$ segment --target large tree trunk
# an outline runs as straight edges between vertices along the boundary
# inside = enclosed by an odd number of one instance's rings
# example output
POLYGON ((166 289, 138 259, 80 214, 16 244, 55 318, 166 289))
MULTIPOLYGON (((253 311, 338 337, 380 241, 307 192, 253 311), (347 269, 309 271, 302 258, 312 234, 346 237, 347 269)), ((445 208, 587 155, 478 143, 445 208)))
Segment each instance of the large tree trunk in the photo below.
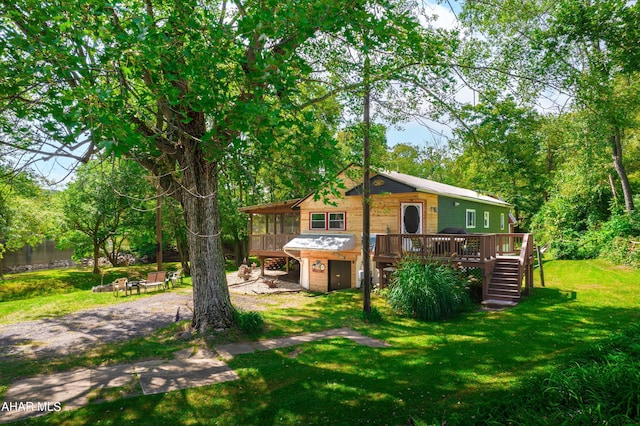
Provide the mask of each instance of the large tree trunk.
POLYGON ((194 311, 192 326, 201 331, 209 327, 220 328, 229 328, 233 323, 233 308, 231 304, 226 278, 224 253, 222 242, 218 198, 218 173, 216 164, 207 161, 197 145, 193 144, 185 144, 184 160, 189 165, 184 170, 184 187, 182 199, 187 231, 193 289, 194 311))
POLYGON ((621 135, 619 129, 616 129, 611 136, 612 160, 613 158, 614 167, 619 177, 622 186, 622 190, 625 203, 625 208, 628 213, 634 210, 634 204, 630 184, 622 161, 623 157, 622 150, 621 135))

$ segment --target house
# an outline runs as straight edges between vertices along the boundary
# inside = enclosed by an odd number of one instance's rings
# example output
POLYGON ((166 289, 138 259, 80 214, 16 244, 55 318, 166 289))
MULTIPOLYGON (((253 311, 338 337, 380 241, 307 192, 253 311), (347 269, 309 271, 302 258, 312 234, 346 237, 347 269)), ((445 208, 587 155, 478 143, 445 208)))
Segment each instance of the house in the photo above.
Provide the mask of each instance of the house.
MULTIPOLYGON (((533 241, 528 234, 511 234, 513 219, 510 213, 511 205, 493 196, 400 173, 383 171, 371 174, 370 240, 374 282, 384 284, 386 276, 404 255, 417 255, 440 261, 454 261, 466 268, 479 268, 483 281, 483 293, 489 299, 489 286, 498 258, 519 255, 523 246, 532 250, 533 241)), ((362 185, 355 168, 347 168, 338 177, 347 189, 339 195, 325 200, 316 200, 312 194, 303 198, 256 206, 242 208, 250 217, 250 253, 259 257, 263 266, 276 259, 295 259, 300 264, 300 284, 307 289, 320 292, 359 287, 362 276, 362 185)), ((517 301, 521 292, 518 287, 516 296, 510 297, 515 289, 506 292, 505 299, 517 301)), ((521 264, 516 272, 519 286, 525 265, 521 264)), ((528 259, 528 250, 524 255, 528 259)))

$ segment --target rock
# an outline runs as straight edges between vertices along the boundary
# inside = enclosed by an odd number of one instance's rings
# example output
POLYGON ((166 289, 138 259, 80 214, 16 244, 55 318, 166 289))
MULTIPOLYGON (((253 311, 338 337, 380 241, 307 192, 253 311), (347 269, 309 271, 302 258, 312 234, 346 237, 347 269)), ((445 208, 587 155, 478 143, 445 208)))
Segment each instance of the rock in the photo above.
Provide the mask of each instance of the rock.
POLYGON ((113 287, 112 284, 104 284, 106 285, 101 285, 92 287, 92 292, 109 292, 113 291, 113 287))
POLYGON ((251 276, 251 269, 245 264, 244 264, 240 266, 238 270, 238 277, 248 280, 251 276))

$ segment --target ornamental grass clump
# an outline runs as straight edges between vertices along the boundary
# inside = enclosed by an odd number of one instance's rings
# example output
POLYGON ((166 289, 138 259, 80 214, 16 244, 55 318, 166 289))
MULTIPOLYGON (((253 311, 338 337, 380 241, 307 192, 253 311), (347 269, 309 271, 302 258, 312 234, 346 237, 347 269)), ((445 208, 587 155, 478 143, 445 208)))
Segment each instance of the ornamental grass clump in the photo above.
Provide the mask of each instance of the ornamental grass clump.
POLYGON ((393 276, 388 295, 389 301, 394 310, 404 315, 411 316, 421 320, 441 320, 450 318, 458 313, 469 310, 472 304, 465 282, 456 271, 445 265, 431 264, 424 265, 420 260, 409 259, 402 262, 393 276))
POLYGON ((263 330, 264 326, 264 319, 260 313, 252 311, 247 311, 237 307, 234 311, 234 319, 237 327, 240 331, 246 335, 251 336, 258 334, 263 330))

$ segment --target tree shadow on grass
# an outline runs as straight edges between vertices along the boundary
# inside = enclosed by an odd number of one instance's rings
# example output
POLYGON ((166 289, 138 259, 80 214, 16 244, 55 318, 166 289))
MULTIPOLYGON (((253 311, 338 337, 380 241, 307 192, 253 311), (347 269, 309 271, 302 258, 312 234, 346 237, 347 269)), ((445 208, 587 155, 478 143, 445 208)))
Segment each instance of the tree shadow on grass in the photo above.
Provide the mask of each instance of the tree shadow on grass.
POLYGON ((45 296, 68 293, 77 291, 88 290, 102 282, 109 283, 121 275, 117 274, 106 274, 103 278, 90 272, 63 270, 54 270, 52 271, 40 272, 36 274, 20 275, 15 276, 8 280, 4 281, 0 281, 0 301, 6 301, 25 300, 45 296))
MULTIPOLYGON (((481 394, 491 397, 506 395, 510 385, 529 372, 555 367, 558 350, 568 353, 578 349, 583 342, 565 338, 572 333, 562 331, 568 318, 561 318, 560 324, 551 326, 546 322, 532 317, 529 325, 544 329, 544 334, 565 333, 552 339, 542 339, 527 347, 503 343, 505 336, 515 342, 522 329, 516 329, 514 335, 502 334, 500 321, 485 323, 486 330, 478 334, 464 319, 447 324, 440 331, 419 323, 410 327, 416 334, 393 338, 393 346, 382 348, 369 348, 345 339, 336 338, 279 349, 237 356, 227 364, 242 377, 239 381, 170 393, 162 396, 137 398, 133 401, 121 401, 117 404, 88 407, 74 419, 89 423, 102 419, 116 423, 133 419, 142 424, 164 424, 185 422, 253 425, 264 424, 405 424, 410 417, 432 424, 454 416, 476 403, 481 394)), ((587 318, 605 315, 628 315, 624 311, 585 312, 587 318)), ((474 420, 469 418, 460 423, 473 424, 474 420)))
MULTIPOLYGON (((12 275, 8 279, 0 281, 0 301, 25 300, 45 296, 90 290, 95 286, 111 283, 118 278, 128 276, 129 271, 125 268, 117 268, 105 271, 104 275, 96 275, 91 272, 73 269, 59 269, 12 275)), ((153 266, 133 267, 134 273, 143 276, 153 269, 153 266)))
POLYGON ((570 359, 588 343, 639 319, 636 307, 596 306, 580 303, 582 294, 553 288, 537 289, 514 309, 498 312, 476 312, 465 314, 446 322, 424 323, 412 319, 390 316, 383 323, 372 325, 357 320, 361 297, 355 291, 318 297, 318 302, 298 309, 289 308, 271 313, 267 317, 273 319, 271 336, 294 333, 298 327, 305 332, 351 325, 363 334, 385 340, 391 346, 383 348, 364 347, 345 339, 331 339, 285 348, 238 356, 227 363, 242 377, 239 381, 86 407, 75 414, 56 414, 48 423, 71 421, 87 424, 98 422, 149 424, 207 423, 232 424, 405 424, 409 417, 430 423, 438 423, 456 413, 471 413, 480 396, 501 397, 519 379, 530 374, 549 370, 570 359))

